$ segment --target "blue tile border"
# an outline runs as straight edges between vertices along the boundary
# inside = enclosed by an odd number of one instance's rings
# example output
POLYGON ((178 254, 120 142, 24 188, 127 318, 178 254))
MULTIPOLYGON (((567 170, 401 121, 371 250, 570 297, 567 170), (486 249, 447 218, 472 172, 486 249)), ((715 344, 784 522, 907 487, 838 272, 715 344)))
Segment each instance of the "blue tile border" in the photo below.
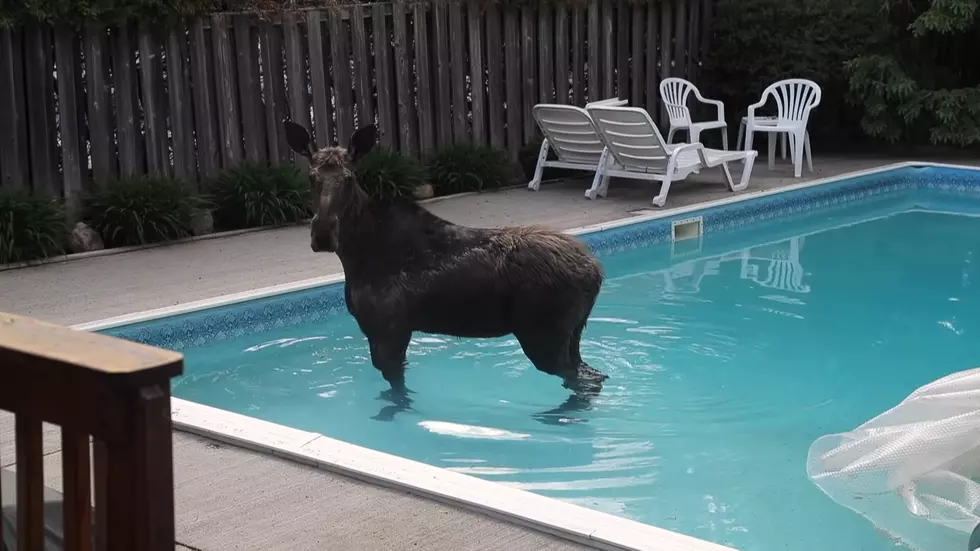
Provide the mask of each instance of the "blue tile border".
MULTIPOLYGON (((703 216, 703 233, 724 232, 804 214, 831 212, 853 206, 857 202, 907 193, 913 201, 927 206, 929 197, 935 195, 945 205, 956 204, 956 200, 980 200, 980 171, 929 166, 925 167, 904 167, 797 190, 780 193, 587 234, 579 235, 600 258, 614 253, 669 242, 671 222, 697 215, 703 216)), ((179 351, 203 346, 210 343, 301 324, 319 322, 346 311, 342 282, 320 287, 103 330, 102 333, 155 346, 179 351)))

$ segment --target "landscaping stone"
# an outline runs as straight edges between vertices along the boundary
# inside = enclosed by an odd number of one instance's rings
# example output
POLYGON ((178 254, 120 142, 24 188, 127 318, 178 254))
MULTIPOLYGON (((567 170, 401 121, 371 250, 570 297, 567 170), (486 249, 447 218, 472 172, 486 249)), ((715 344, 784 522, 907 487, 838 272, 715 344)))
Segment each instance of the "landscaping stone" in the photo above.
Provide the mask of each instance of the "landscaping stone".
POLYGON ((83 222, 77 222, 70 235, 70 248, 73 253, 78 253, 95 251, 105 249, 104 241, 96 231, 83 222))
POLYGON ((192 231, 195 236, 209 234, 214 232, 214 222, 213 217, 210 211, 201 209, 194 218, 192 225, 192 231))
POLYGON ((434 196, 434 189, 432 185, 427 183, 417 186, 413 192, 413 194, 416 200, 423 200, 431 198, 434 196))

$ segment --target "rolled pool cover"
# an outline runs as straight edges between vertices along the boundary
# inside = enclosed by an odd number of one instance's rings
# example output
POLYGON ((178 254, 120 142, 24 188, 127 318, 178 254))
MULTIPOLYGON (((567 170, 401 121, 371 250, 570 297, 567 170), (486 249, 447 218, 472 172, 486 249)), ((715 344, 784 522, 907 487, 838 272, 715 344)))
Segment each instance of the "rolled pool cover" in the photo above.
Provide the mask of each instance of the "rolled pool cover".
POLYGON ((807 473, 813 483, 836 502, 862 515, 889 537, 913 549, 922 551, 974 549, 972 537, 980 522, 980 369, 976 368, 951 374, 919 388, 899 404, 851 431, 823 436, 810 445, 807 461, 807 473))

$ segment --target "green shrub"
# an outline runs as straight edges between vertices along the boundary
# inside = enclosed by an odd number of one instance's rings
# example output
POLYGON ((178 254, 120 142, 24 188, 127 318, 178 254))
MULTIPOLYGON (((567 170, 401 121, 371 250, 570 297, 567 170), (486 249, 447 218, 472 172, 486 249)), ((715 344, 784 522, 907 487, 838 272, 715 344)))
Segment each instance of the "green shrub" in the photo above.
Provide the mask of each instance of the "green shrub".
POLYGON ((87 197, 85 206, 86 218, 91 221, 91 225, 102 237, 107 247, 129 246, 178 239, 192 235, 193 220, 198 211, 205 206, 205 202, 181 181, 170 177, 145 175, 110 182, 87 197))
POLYGON ((428 164, 428 170, 436 196, 465 192, 497 188, 507 184, 508 162, 506 153, 496 148, 468 143, 461 143, 446 147, 431 158, 428 164))
POLYGON ((37 260, 64 253, 67 234, 66 224, 62 205, 59 200, 36 197, 23 192, 0 192, 0 264, 37 260))
POLYGON ((216 228, 227 230, 264 226, 277 226, 296 222, 311 217, 310 190, 308 177, 294 164, 285 164, 278 166, 255 163, 247 163, 237 167, 225 170, 214 177, 207 186, 211 201, 214 206, 213 215, 216 228))
POLYGON ((373 197, 385 199, 397 197, 411 197, 416 188, 426 182, 426 173, 424 167, 414 158, 396 151, 380 148, 372 151, 359 160, 356 169, 356 176, 359 184, 363 190, 373 197))
POLYGON ((848 85, 844 64, 855 57, 876 51, 888 44, 892 32, 883 23, 878 0, 718 0, 712 20, 712 36, 699 87, 707 97, 721 100, 725 103, 730 135, 734 139, 741 117, 745 116, 748 105, 757 102, 766 86, 778 80, 791 77, 810 78, 822 87, 822 100, 812 116, 809 127, 812 140, 829 145, 841 144, 864 139, 859 123, 860 112, 846 101, 848 85))

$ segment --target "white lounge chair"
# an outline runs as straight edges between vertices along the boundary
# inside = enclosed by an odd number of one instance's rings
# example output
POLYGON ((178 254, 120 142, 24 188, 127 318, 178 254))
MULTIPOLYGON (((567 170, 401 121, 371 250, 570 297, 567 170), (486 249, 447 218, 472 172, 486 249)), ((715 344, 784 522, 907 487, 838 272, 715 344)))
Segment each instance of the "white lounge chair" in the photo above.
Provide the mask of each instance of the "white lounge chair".
MULTIPOLYGON (((539 189, 545 168, 552 167, 594 172, 597 168, 604 146, 586 110, 576 106, 561 104, 536 104, 531 111, 544 137, 537 160, 534 176, 527 187, 535 192, 539 189), (548 160, 548 155, 551 150, 555 150, 558 160, 548 160)), ((626 99, 612 98, 589 103, 585 107, 606 105, 621 106, 627 103, 626 99)))
POLYGON ((802 177, 802 162, 805 154, 808 168, 812 173, 812 155, 807 125, 810 112, 820 104, 822 93, 821 88, 813 81, 806 79, 785 79, 771 84, 763 91, 760 101, 748 107, 748 112, 740 127, 737 142, 739 148, 742 141, 743 125, 745 138, 744 149, 752 149, 754 132, 770 132, 768 163, 771 170, 775 167, 775 140, 773 134, 781 135, 783 139, 783 155, 785 159, 785 136, 789 136, 790 153, 793 159, 795 177, 802 177), (757 117, 754 112, 765 105, 771 95, 775 100, 777 111, 776 116, 757 117), (803 147, 796 147, 798 143, 803 147))
POLYGON ((721 129, 723 149, 728 151, 728 144, 727 125, 724 114, 724 104, 720 101, 705 98, 694 84, 684 79, 676 77, 670 77, 661 80, 659 87, 661 99, 665 105, 669 118, 669 129, 666 142, 671 145, 675 131, 684 130, 688 133, 688 143, 700 142, 700 135, 703 130, 721 129), (717 118, 713 120, 693 122, 687 103, 692 92, 698 101, 702 103, 715 106, 717 110, 717 118))
POLYGON ((734 192, 744 190, 748 184, 757 151, 728 151, 706 148, 699 142, 668 145, 646 110, 634 107, 593 106, 587 110, 605 146, 593 183, 585 195, 591 199, 606 195, 610 176, 662 182, 661 189, 653 201, 654 206, 664 206, 672 181, 685 179, 690 174, 699 172, 702 168, 721 166, 730 189, 734 192), (744 161, 742 176, 738 184, 734 183, 727 162, 744 161))

